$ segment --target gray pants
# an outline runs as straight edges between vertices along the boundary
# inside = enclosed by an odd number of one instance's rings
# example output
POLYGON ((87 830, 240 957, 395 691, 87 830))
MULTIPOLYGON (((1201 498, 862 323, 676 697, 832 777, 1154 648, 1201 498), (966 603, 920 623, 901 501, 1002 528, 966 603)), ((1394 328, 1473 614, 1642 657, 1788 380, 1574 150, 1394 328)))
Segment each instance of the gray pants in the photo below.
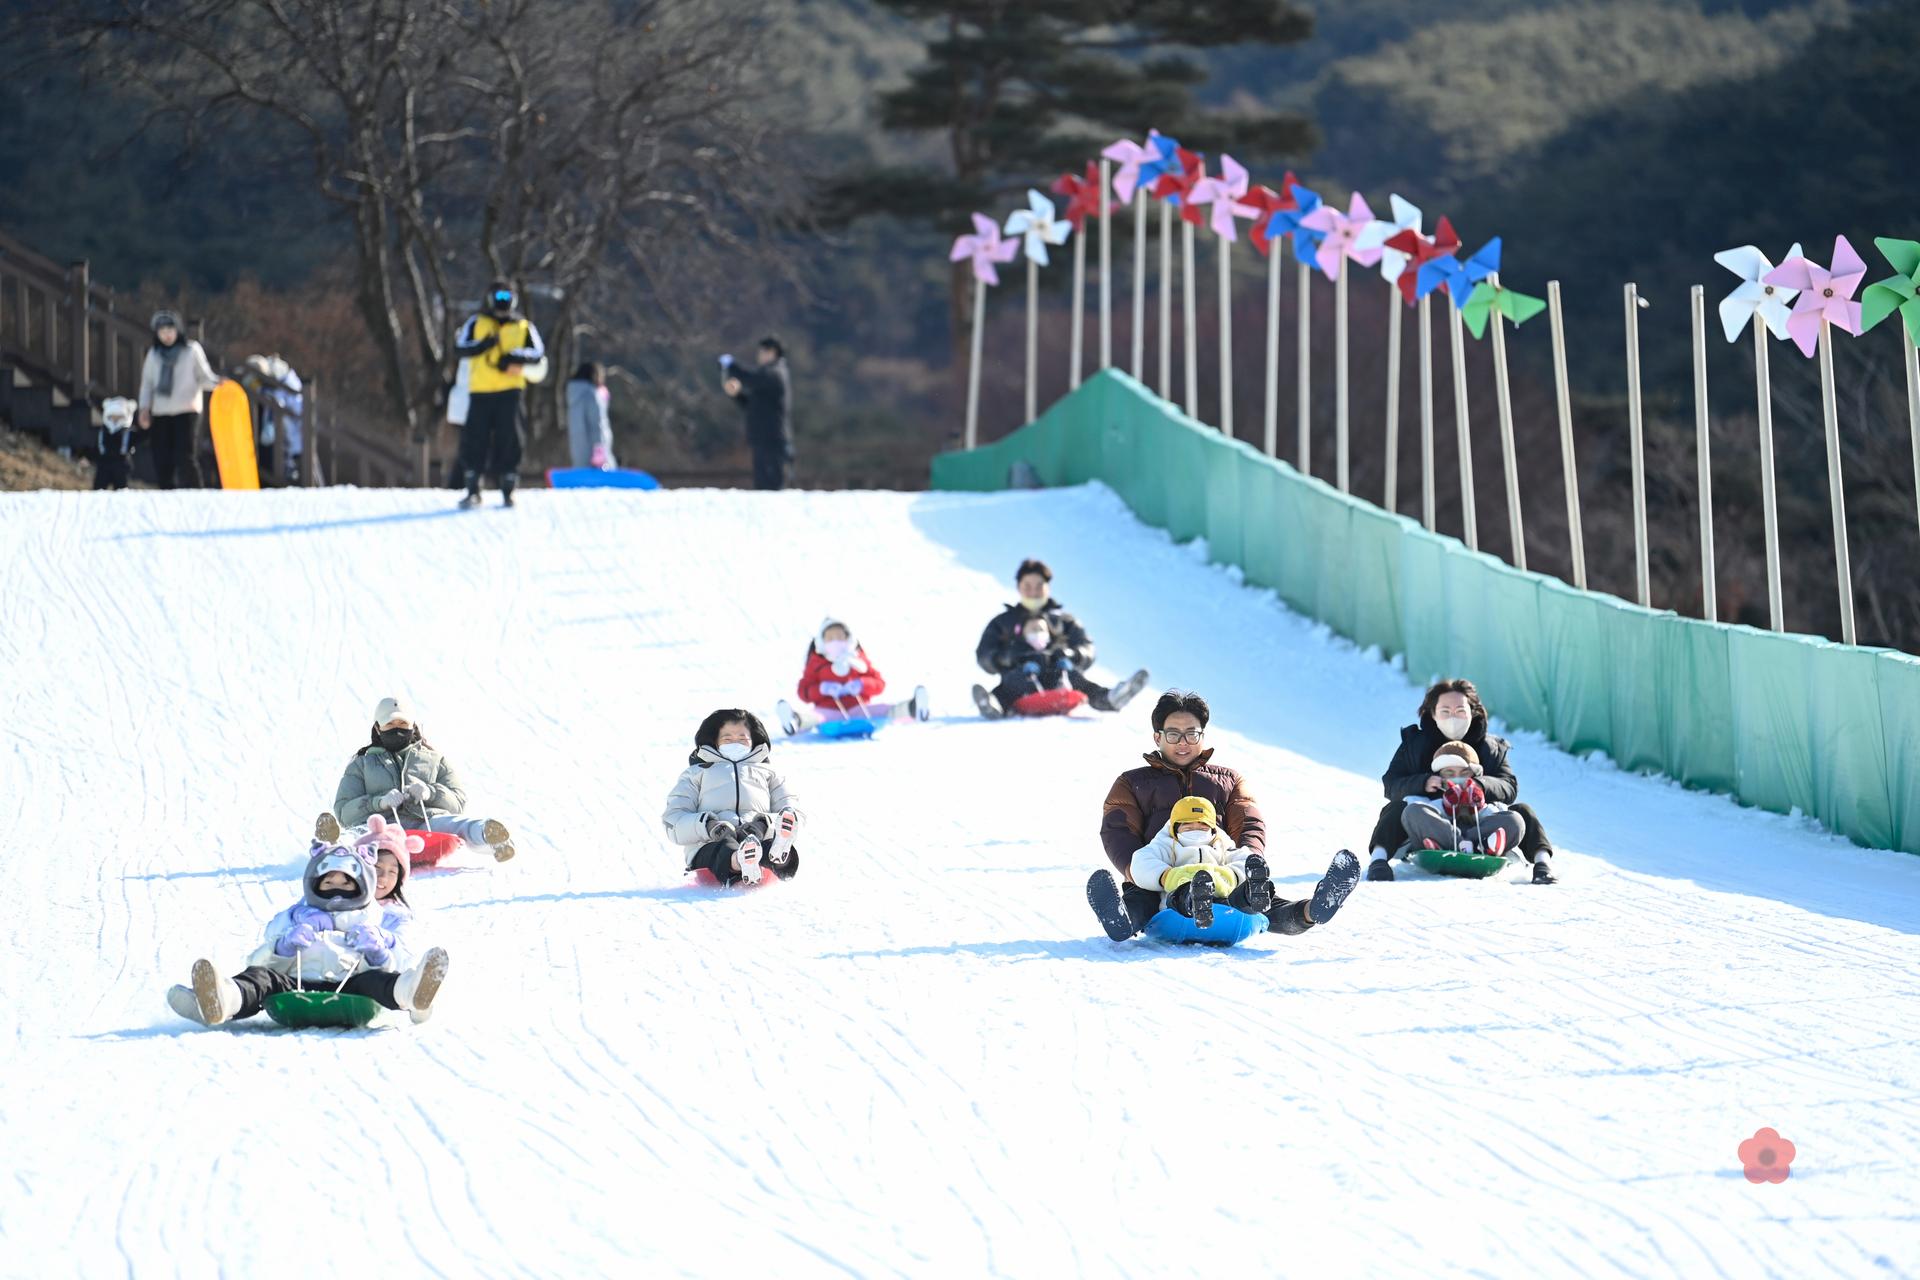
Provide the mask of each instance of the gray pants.
MULTIPOLYGON (((487 847, 484 835, 486 820, 455 815, 431 815, 426 828, 432 832, 453 834, 469 845, 483 848, 487 847)), ((368 828, 365 824, 347 829, 350 838, 366 834, 368 828)), ((409 821, 403 824, 409 828, 416 831, 420 829, 409 821)))
POLYGON ((1504 832, 1503 851, 1517 849, 1526 824, 1518 813, 1508 810, 1482 809, 1475 817, 1466 817, 1457 823, 1438 808, 1422 804, 1407 804, 1402 815, 1402 823, 1412 848, 1422 847, 1425 840, 1431 840, 1439 847, 1452 850, 1464 842, 1470 842, 1476 852, 1488 852, 1496 832, 1504 832))

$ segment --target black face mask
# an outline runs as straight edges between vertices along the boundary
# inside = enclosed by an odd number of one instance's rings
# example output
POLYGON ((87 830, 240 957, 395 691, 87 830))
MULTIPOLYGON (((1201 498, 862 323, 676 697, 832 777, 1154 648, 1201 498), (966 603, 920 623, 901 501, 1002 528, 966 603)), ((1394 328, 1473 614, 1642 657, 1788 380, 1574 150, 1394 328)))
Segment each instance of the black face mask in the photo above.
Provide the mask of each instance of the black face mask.
POLYGON ((351 899, 359 895, 361 891, 356 886, 343 889, 338 888, 330 889, 315 889, 315 896, 328 900, 336 900, 351 899))
POLYGON ((397 755, 418 740, 417 731, 411 728, 376 730, 375 741, 385 750, 397 755))

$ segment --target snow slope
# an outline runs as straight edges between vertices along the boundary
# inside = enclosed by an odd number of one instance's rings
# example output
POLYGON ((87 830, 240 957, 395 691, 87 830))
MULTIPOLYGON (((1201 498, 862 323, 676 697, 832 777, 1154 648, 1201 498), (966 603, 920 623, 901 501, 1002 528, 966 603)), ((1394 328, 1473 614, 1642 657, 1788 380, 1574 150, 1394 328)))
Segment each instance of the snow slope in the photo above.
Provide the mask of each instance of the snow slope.
POLYGON ((991 725, 967 717, 972 643, 1021 555, 1043 554, 1116 673, 1137 663, 1213 699, 1218 754, 1250 774, 1268 812, 1278 876, 1300 893, 1339 845, 1360 845, 1379 802, 1377 775, 1419 696, 1408 679, 1135 522, 1105 490, 996 495, 529 492, 516 512, 449 513, 436 492, 0 496, 0 857, 8 925, 1 940, 0 1275, 354 1273, 356 1231, 387 1275, 1787 1275, 1919 1275, 1920 862, 1517 738, 1517 771, 1565 852, 1561 887, 1412 879, 1361 888, 1324 928, 1225 952, 1106 942, 1082 900, 1104 789, 1149 746, 1146 697, 1122 716, 991 725), (418 878, 413 893, 454 964, 434 1021, 341 1035, 183 1026, 161 1000, 200 955, 237 970, 269 913, 288 902, 312 821, 385 693, 408 695, 485 812, 516 828, 521 857, 418 878), (731 702, 767 709, 796 679, 806 638, 826 610, 847 615, 891 677, 932 687, 937 722, 891 729, 871 744, 788 743, 776 751, 810 815, 800 879, 759 895, 689 892, 656 818, 700 714, 731 702), (1735 1148, 1762 1125, 1799 1145, 1788 1183, 1750 1186, 1735 1148))

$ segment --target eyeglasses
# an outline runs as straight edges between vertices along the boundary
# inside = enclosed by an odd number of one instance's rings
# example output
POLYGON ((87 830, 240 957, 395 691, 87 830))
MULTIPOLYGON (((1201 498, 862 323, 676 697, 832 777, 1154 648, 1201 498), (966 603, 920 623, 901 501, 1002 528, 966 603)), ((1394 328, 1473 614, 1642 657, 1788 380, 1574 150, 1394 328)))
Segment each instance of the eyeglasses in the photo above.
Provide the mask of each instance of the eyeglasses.
POLYGON ((1164 729, 1157 734, 1162 740, 1170 744, 1187 743, 1197 744, 1204 738, 1204 729, 1198 729, 1187 731, 1164 729))

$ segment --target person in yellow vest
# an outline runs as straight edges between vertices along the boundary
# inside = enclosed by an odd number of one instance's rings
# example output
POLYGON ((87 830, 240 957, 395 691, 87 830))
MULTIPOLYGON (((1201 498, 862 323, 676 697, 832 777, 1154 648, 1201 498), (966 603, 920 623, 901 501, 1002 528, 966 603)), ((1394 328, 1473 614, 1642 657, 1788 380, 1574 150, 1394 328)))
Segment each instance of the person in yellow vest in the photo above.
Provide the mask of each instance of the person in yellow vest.
POLYGON ((458 464, 468 488, 461 507, 480 506, 483 475, 492 475, 500 488, 504 504, 511 507, 523 448, 521 391, 527 382, 525 367, 546 358, 542 338, 530 320, 519 313, 516 294, 510 284, 496 281, 489 289, 480 312, 469 318, 455 340, 455 354, 467 362, 469 399, 465 422, 461 426, 458 464))

